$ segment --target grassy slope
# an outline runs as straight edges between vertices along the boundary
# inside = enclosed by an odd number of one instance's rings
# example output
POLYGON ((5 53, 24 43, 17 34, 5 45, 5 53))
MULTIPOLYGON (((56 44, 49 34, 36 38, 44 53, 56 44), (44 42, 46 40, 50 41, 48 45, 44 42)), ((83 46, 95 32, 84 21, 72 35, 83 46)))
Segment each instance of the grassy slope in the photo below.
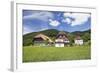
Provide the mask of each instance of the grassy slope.
POLYGON ((54 47, 39 47, 27 46, 23 48, 23 62, 32 62, 47 61, 52 61, 67 60, 77 60, 86 59, 90 59, 91 58, 90 51, 90 46, 81 46, 67 47, 60 48, 54 47))

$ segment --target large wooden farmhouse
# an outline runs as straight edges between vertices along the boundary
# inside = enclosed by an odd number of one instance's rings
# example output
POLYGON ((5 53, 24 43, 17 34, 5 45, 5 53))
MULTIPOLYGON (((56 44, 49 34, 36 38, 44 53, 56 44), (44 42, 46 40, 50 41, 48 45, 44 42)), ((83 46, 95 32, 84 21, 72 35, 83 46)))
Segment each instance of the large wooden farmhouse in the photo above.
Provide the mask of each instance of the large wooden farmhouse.
POLYGON ((49 37, 43 34, 40 34, 36 35, 33 39, 33 44, 36 45, 45 46, 47 44, 52 44, 53 42, 49 37))
POLYGON ((67 34, 64 32, 59 32, 57 36, 56 35, 55 43, 55 47, 63 47, 70 42, 68 39, 67 34))

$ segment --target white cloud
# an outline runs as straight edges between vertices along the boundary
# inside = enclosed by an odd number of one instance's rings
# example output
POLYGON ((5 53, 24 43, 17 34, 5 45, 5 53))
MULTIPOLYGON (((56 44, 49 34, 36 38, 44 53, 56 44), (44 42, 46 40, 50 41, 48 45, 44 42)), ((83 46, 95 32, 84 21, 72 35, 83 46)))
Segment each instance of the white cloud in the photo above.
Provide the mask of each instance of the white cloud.
POLYGON ((61 24, 60 23, 60 22, 56 20, 49 19, 50 23, 49 22, 50 25, 55 27, 61 24))
POLYGON ((32 32, 32 30, 24 26, 23 33, 24 34, 26 34, 32 32))
POLYGON ((53 13, 49 12, 44 12, 42 11, 38 12, 40 11, 36 11, 34 12, 30 15, 27 15, 22 18, 27 19, 38 19, 44 21, 48 21, 48 19, 53 18, 54 14, 53 16, 53 13))
MULTIPOLYGON (((90 16, 90 14, 82 13, 64 13, 64 17, 67 18, 68 17, 76 19, 71 22, 71 26, 79 25, 87 21, 90 16)), ((69 19, 65 19, 67 20, 65 21, 69 23, 71 21, 69 19)))
POLYGON ((71 24, 72 22, 73 21, 69 18, 66 18, 61 21, 64 22, 68 24, 71 24))

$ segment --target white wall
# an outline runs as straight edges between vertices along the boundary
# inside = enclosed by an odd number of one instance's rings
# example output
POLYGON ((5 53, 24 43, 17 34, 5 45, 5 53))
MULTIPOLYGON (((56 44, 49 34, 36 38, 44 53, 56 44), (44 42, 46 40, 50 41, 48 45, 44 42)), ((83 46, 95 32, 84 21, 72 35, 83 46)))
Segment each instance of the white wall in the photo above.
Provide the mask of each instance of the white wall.
MULTIPOLYGON (((97 51, 98 55, 98 66, 96 67, 88 67, 74 68, 70 68, 58 69, 50 70, 48 69, 44 71, 35 70, 32 72, 37 73, 100 73, 99 70, 100 72, 100 56, 99 58, 100 54, 100 42, 97 41, 100 41, 100 37, 99 39, 100 35, 100 2, 99 2, 100 0, 32 0, 30 1, 34 1, 34 3, 48 4, 65 5, 72 6, 70 5, 79 6, 95 6, 97 8, 98 14, 97 16, 98 20, 98 24, 95 29, 94 32, 98 35, 95 35, 95 41, 97 42, 96 45, 98 47, 95 47, 99 50, 97 51)), ((0 73, 10 73, 9 69, 10 65, 10 16, 11 18, 10 13, 10 0, 0 0, 0 73)), ((21 0, 24 1, 26 0, 21 0)), ((28 73, 30 72, 25 72, 28 73)))
POLYGON ((64 47, 64 43, 55 43, 55 47, 64 47))
POLYGON ((78 45, 83 45, 83 40, 74 40, 75 44, 78 45))

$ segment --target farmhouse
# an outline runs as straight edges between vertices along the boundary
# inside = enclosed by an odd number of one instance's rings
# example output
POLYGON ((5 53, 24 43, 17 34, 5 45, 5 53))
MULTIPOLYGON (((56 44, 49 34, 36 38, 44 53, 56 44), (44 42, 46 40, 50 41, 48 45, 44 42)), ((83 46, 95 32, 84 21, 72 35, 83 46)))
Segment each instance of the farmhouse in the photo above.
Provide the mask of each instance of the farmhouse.
POLYGON ((63 47, 67 44, 69 43, 68 37, 67 36, 65 32, 59 32, 57 36, 56 37, 55 43, 55 47, 63 47))
POLYGON ((49 37, 43 34, 40 34, 36 35, 33 39, 33 44, 36 45, 44 46, 48 44, 52 44, 53 42, 49 37))
POLYGON ((74 41, 76 45, 83 45, 83 40, 79 35, 77 36, 76 37, 74 41))

